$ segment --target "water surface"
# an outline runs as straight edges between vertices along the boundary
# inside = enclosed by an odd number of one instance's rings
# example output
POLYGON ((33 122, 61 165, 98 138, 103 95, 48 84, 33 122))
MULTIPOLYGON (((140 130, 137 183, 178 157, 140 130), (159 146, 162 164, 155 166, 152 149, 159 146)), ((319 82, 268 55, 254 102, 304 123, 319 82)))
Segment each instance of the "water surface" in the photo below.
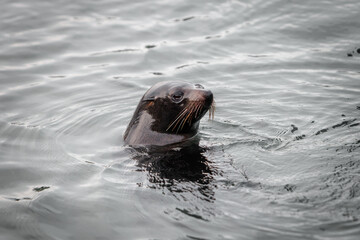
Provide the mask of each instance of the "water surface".
POLYGON ((360 235, 360 134, 360 81, 360 14, 358 1, 199 1, 115 1, 15 1, 2 2, 0 49, 0 239, 306 239, 358 239, 360 235), (156 82, 178 80, 202 84, 214 93, 217 106, 214 120, 202 119, 200 130, 200 146, 193 154, 172 153, 173 162, 168 158, 153 162, 123 144, 122 135, 142 94, 156 82))

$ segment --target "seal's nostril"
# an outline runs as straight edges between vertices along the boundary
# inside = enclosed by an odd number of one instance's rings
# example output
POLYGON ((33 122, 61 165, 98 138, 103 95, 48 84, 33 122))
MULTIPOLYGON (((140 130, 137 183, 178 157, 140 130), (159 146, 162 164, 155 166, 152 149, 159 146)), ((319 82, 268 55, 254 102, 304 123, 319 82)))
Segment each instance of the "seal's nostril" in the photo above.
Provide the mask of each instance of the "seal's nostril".
POLYGON ((210 105, 213 103, 213 95, 211 91, 209 91, 209 94, 208 92, 206 103, 210 105))
POLYGON ((197 88, 204 89, 204 87, 200 84, 195 84, 196 89, 197 88))
POLYGON ((211 91, 209 90, 205 90, 201 91, 202 93, 203 99, 206 107, 210 107, 213 101, 213 95, 211 91))

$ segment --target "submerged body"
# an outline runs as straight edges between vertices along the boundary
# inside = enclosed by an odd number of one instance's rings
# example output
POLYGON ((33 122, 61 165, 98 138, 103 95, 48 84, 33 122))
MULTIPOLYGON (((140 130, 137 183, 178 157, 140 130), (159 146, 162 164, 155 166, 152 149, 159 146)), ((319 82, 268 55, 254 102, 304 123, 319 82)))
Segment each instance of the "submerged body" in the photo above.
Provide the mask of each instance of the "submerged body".
POLYGON ((200 84, 193 84, 181 82, 161 82, 156 84, 147 91, 141 99, 127 128, 124 135, 124 140, 127 144, 135 146, 141 145, 146 146, 154 145, 155 146, 161 146, 183 142, 194 137, 197 134, 200 120, 210 108, 213 114, 214 106, 212 92, 203 88, 200 84))

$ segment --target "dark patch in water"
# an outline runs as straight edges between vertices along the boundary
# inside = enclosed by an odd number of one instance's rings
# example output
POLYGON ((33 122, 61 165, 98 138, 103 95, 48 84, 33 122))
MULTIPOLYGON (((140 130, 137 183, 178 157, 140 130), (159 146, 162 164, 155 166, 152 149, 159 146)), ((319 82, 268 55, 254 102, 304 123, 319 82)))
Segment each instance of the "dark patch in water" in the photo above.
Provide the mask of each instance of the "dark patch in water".
POLYGON ((216 38, 220 38, 223 36, 219 35, 216 35, 212 36, 206 36, 205 39, 211 39, 216 38))
POLYGON ((127 53, 131 52, 140 51, 140 49, 125 48, 125 49, 112 50, 112 51, 97 52, 90 55, 91 56, 100 56, 109 54, 120 53, 127 53))
POLYGON ((269 57, 269 55, 267 55, 261 54, 263 55, 259 54, 257 55, 251 54, 253 55, 248 55, 248 57, 259 58, 269 57))
POLYGON ((299 129, 294 125, 292 123, 291 128, 292 126, 291 133, 293 133, 299 129))
POLYGON ((178 69, 184 68, 190 66, 189 64, 184 64, 186 65, 182 65, 178 67, 175 68, 178 69))
POLYGON ((49 78, 64 78, 67 76, 63 75, 53 75, 49 76, 49 78))
POLYGON ((29 197, 24 197, 22 198, 7 198, 7 199, 18 202, 18 201, 22 201, 24 200, 28 201, 33 199, 29 197))
POLYGON ((348 152, 350 153, 355 151, 356 149, 360 148, 360 140, 356 140, 356 142, 352 143, 346 143, 345 145, 338 149, 336 149, 336 153, 337 152, 341 150, 344 149, 348 152))
MULTIPOLYGON (((360 197, 360 182, 359 173, 360 161, 356 161, 352 160, 349 162, 335 166, 332 181, 333 182, 338 184, 338 187, 340 187, 344 190, 346 190, 341 193, 347 193, 347 198, 350 199, 360 197)), ((359 144, 360 140, 356 142, 359 144)))
POLYGON ((343 212, 342 215, 356 222, 360 213, 360 208, 358 204, 358 199, 360 196, 360 174, 359 170, 360 166, 360 160, 350 160, 348 162, 336 165, 332 173, 327 178, 322 181, 324 184, 320 190, 327 195, 328 200, 326 201, 331 201, 334 206, 343 212))
POLYGON ((149 49, 154 48, 157 46, 155 45, 146 45, 145 48, 149 49))
POLYGON ((196 237, 188 235, 186 237, 190 239, 197 240, 207 240, 209 239, 196 237))
POLYGON ((163 73, 159 72, 152 72, 153 75, 165 75, 163 73))
POLYGON ((197 219, 202 220, 207 222, 208 220, 197 214, 195 214, 190 211, 186 209, 183 209, 177 208, 175 209, 183 213, 184 213, 184 214, 197 219))
POLYGON ((337 124, 331 127, 334 128, 332 129, 336 128, 348 125, 353 122, 357 120, 355 119, 351 120, 346 120, 339 124, 337 124))
POLYGON ((120 49, 119 50, 115 50, 112 52, 116 53, 129 52, 139 51, 139 49, 120 49))
POLYGON ((310 199, 305 196, 299 196, 301 197, 296 197, 294 201, 300 203, 304 203, 305 204, 310 202, 310 199))
POLYGON ((182 19, 182 21, 186 21, 196 18, 193 16, 189 17, 187 17, 182 19))
POLYGON ((295 191, 296 187, 296 185, 288 184, 287 183, 284 187, 285 190, 289 192, 291 192, 295 191))
MULTIPOLYGON (((332 128, 333 129, 346 126, 349 125, 350 125, 349 127, 353 126, 350 124, 357 120, 358 119, 352 119, 350 120, 345 120, 338 124, 333 125, 332 127, 323 129, 315 133, 315 135, 318 135, 324 133, 328 131, 332 128)), ((356 124, 358 124, 357 122, 356 124)))
POLYGON ((327 127, 326 129, 323 129, 317 132, 315 135, 318 135, 324 133, 328 131, 327 127))
POLYGON ((355 55, 359 55, 360 53, 360 48, 357 48, 347 53, 348 58, 349 57, 353 57, 355 55))
POLYGON ((294 140, 297 141, 305 138, 307 136, 303 134, 304 135, 298 136, 296 136, 294 140))
MULTIPOLYGON (((148 172, 148 179, 149 183, 146 187, 157 189, 167 188, 171 193, 177 193, 190 192, 205 201, 212 202, 215 200, 214 193, 215 184, 213 182, 213 175, 217 174, 217 170, 213 167, 211 162, 202 154, 207 150, 196 145, 182 148, 152 149, 133 149, 133 159, 138 161, 138 171, 148 172)), ((143 183, 138 183, 138 186, 143 186, 143 183)))
POLYGON ((39 187, 33 188, 33 191, 37 192, 41 192, 42 191, 51 188, 48 186, 41 186, 43 187, 39 187))

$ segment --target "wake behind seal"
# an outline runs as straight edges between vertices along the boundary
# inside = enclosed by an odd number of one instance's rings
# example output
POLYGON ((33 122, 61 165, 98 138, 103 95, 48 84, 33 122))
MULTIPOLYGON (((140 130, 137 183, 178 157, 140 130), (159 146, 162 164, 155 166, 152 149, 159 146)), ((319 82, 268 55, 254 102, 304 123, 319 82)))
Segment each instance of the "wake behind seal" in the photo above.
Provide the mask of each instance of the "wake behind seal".
POLYGON ((126 144, 133 146, 162 146, 184 142, 192 138, 197 134, 200 120, 209 109, 209 116, 214 115, 214 103, 212 91, 204 89, 201 84, 193 84, 182 82, 159 82, 150 88, 141 99, 126 130, 124 134, 124 140, 126 144))

